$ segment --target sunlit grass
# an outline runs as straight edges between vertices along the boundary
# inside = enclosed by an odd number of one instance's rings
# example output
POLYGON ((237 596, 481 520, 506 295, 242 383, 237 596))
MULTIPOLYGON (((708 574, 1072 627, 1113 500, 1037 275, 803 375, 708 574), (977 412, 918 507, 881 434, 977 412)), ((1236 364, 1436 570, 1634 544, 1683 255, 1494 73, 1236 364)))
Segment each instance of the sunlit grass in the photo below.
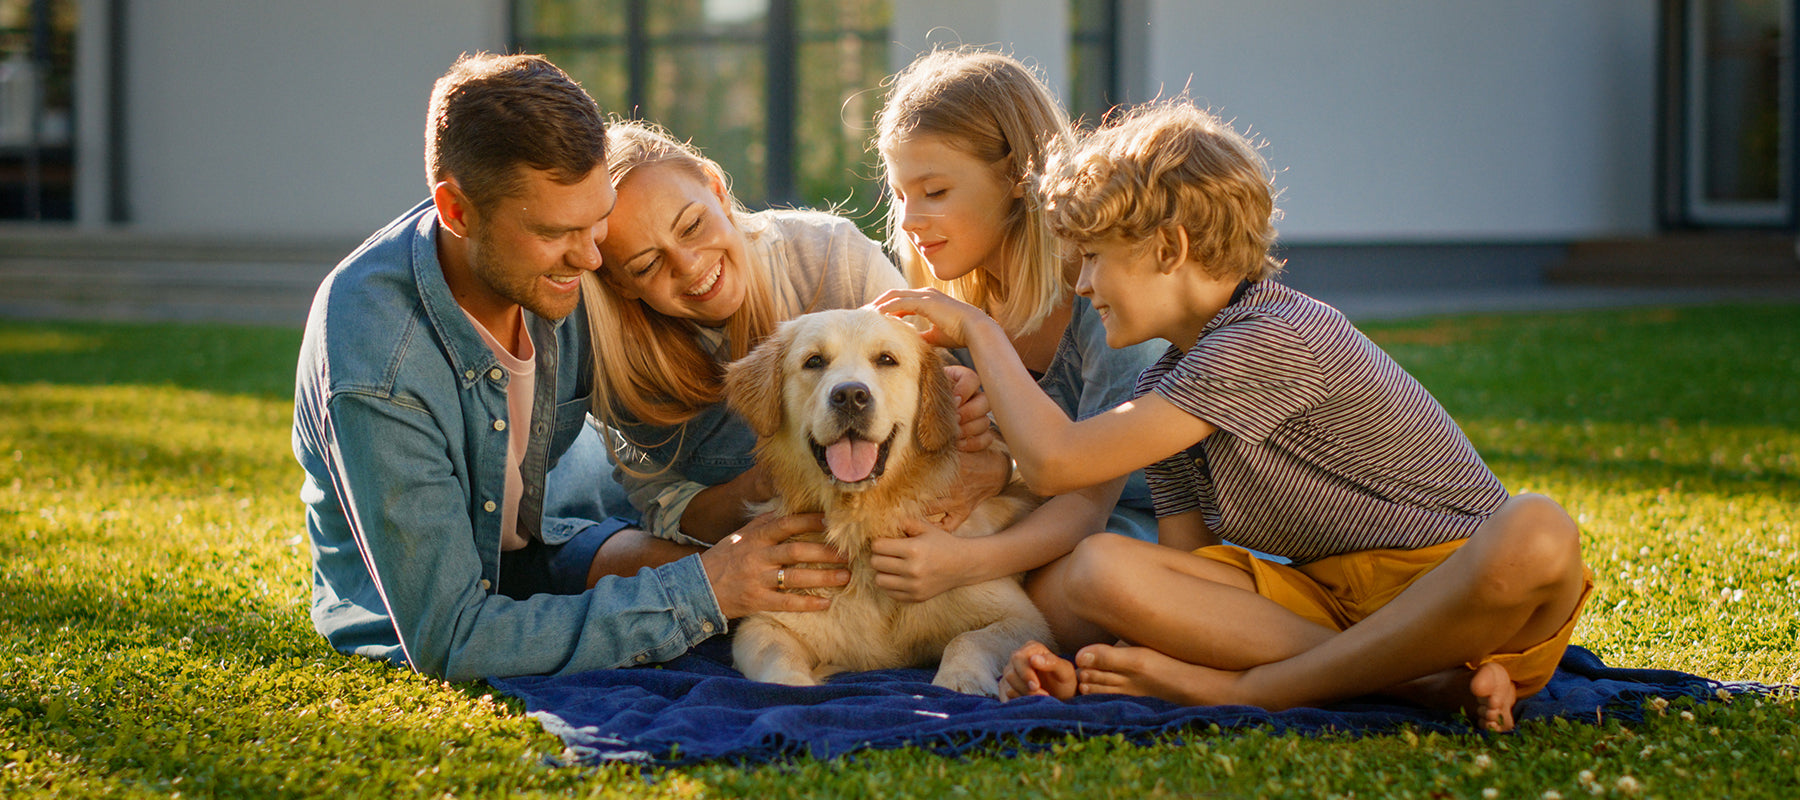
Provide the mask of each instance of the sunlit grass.
MULTIPOLYGON (((307 610, 311 581, 289 433, 296 332, 227 327, 0 324, 0 796, 384 796, 444 795, 1005 797, 1318 796, 1507 797, 1789 795, 1800 778, 1800 713, 1792 700, 1669 706, 1636 725, 1538 722, 1511 736, 1394 734, 1350 740, 1200 730, 1151 746, 1110 738, 1061 740, 1053 750, 947 759, 912 749, 747 769, 718 764, 651 772, 547 766, 562 745, 483 683, 447 684, 332 652, 313 631, 307 610)), ((1748 306, 1434 319, 1369 327, 1370 333, 1442 399, 1511 490, 1549 493, 1577 515, 1598 585, 1575 639, 1615 665, 1680 669, 1726 680, 1800 681, 1800 306, 1748 306)))

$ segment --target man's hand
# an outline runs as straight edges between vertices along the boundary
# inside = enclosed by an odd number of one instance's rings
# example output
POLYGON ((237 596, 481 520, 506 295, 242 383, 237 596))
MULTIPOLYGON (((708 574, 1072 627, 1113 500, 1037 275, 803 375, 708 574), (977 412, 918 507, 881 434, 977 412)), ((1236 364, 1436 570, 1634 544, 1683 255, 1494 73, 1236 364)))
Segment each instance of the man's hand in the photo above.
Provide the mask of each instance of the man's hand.
POLYGON ((946 375, 950 380, 957 405, 959 436, 956 446, 958 450, 965 452, 976 452, 987 449, 996 439, 992 422, 989 416, 990 406, 987 396, 981 391, 979 377, 972 369, 959 365, 949 365, 944 368, 946 375))
POLYGON ((830 607, 829 598, 793 593, 784 590, 845 586, 851 577, 848 569, 803 567, 795 565, 805 563, 844 564, 846 560, 837 550, 821 542, 789 542, 793 536, 824 531, 824 517, 818 513, 781 516, 765 513, 699 555, 721 609, 728 620, 763 611, 819 611, 830 607))
POLYGON ((877 539, 872 543, 870 565, 877 571, 876 584, 894 599, 903 602, 921 602, 953 588, 977 582, 971 568, 978 561, 969 552, 970 540, 958 538, 932 523, 914 519, 901 521, 901 528, 908 536, 877 539))
POLYGON ((1000 700, 1004 701, 1026 696, 1047 696, 1069 701, 1075 695, 1077 686, 1076 670, 1072 663, 1056 655, 1041 643, 1033 641, 1018 649, 1009 660, 999 683, 1000 700))

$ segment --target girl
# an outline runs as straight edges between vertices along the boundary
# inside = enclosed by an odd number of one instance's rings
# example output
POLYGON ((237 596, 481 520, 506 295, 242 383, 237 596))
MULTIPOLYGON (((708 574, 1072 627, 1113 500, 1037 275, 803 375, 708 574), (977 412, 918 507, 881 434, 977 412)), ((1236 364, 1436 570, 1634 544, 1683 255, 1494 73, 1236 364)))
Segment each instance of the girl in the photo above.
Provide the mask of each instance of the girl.
MULTIPOLYGON (((1040 207, 1026 191, 1026 177, 1071 130, 1054 97, 1031 72, 1011 57, 977 50, 937 50, 921 57, 898 75, 877 121, 877 142, 891 195, 889 241, 912 285, 934 287, 994 314, 1040 387, 1072 418, 1096 414, 1129 399, 1138 373, 1157 359, 1162 347, 1148 343, 1118 351, 1107 347, 1103 327, 1091 304, 1071 292, 1078 264, 1061 256, 1040 207)), ((911 538, 878 542, 872 562, 882 574, 877 582, 900 600, 922 600, 956 586, 1035 569, 1027 587, 1059 635, 1069 617, 1041 587, 1056 580, 1057 569, 1039 569, 1071 551, 1082 538, 1103 528, 1149 539, 1155 532, 1148 491, 1141 474, 1131 474, 1057 496, 1011 529, 980 539, 958 539, 929 524, 915 524, 911 538)))
MULTIPOLYGON (((747 213, 730 194, 723 170, 690 146, 643 122, 617 121, 608 126, 608 164, 619 199, 601 246, 602 268, 581 277, 594 348, 595 388, 592 411, 611 447, 617 475, 651 536, 694 546, 708 546, 745 524, 747 504, 769 499, 771 488, 751 455, 755 437, 722 403, 724 364, 742 356, 780 322, 806 311, 861 306, 885 291, 906 285, 887 257, 848 220, 821 212, 784 210, 747 213)), ((1001 458, 969 466, 966 505, 997 490, 1009 468, 1001 458)), ((967 403, 962 411, 973 420, 963 448, 986 445, 985 404, 967 403)), ((959 367, 959 396, 974 396, 972 373, 959 367)))

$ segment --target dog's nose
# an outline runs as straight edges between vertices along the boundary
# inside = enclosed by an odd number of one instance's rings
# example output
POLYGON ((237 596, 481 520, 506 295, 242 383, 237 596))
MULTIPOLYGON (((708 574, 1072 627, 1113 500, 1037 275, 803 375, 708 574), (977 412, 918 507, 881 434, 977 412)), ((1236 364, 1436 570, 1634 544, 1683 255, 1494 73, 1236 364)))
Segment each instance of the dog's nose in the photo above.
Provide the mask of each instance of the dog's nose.
POLYGON ((833 408, 846 412, 862 412, 867 408, 871 400, 870 390, 865 384, 858 382, 848 382, 835 386, 830 395, 830 402, 833 408))

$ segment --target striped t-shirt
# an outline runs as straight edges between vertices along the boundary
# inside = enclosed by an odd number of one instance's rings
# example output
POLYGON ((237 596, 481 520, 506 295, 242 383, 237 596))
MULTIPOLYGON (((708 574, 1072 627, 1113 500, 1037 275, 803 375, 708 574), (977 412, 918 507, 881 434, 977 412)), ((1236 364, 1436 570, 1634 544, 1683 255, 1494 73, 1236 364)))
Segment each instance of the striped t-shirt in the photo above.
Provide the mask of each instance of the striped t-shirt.
POLYGON ((1372 549, 1413 549, 1466 537, 1508 497, 1505 489, 1449 415, 1424 387, 1333 308, 1281 284, 1265 281, 1248 285, 1206 325, 1195 345, 1185 354, 1174 347, 1140 376, 1136 393, 1154 392, 1219 429, 1203 441, 1145 469, 1159 517, 1200 509, 1209 530, 1227 541, 1302 563, 1335 554, 1372 549))

